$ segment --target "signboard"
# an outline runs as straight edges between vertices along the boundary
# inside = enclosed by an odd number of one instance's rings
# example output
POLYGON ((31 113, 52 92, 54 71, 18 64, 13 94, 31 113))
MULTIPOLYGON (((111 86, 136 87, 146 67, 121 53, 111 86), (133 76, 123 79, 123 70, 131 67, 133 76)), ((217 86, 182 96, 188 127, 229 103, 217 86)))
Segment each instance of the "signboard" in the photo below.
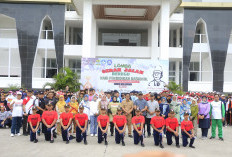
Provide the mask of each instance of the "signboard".
POLYGON ((159 92, 163 91, 168 82, 169 68, 169 60, 159 60, 137 59, 129 59, 107 58, 82 58, 81 69, 81 82, 83 86, 83 89, 94 88, 98 92, 104 92, 110 90, 117 90, 121 92, 129 92, 134 90, 138 91, 147 92, 159 92))

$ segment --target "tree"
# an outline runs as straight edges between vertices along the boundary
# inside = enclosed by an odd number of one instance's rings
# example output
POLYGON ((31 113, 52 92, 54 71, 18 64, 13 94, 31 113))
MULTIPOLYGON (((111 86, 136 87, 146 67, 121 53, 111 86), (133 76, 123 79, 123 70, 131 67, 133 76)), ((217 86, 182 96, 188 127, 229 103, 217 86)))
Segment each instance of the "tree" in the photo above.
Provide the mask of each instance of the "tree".
POLYGON ((182 87, 174 82, 173 81, 169 82, 169 83, 167 87, 168 89, 174 93, 178 94, 179 95, 183 95, 184 92, 182 91, 182 87))
POLYGON ((81 83, 79 83, 78 77, 76 73, 73 72, 70 68, 66 67, 65 67, 61 69, 60 69, 59 73, 53 77, 55 81, 54 83, 47 83, 44 85, 44 89, 47 86, 52 86, 50 87, 55 89, 56 90, 64 89, 63 90, 67 87, 65 86, 69 86, 69 90, 72 92, 75 92, 79 90, 80 88, 81 83))

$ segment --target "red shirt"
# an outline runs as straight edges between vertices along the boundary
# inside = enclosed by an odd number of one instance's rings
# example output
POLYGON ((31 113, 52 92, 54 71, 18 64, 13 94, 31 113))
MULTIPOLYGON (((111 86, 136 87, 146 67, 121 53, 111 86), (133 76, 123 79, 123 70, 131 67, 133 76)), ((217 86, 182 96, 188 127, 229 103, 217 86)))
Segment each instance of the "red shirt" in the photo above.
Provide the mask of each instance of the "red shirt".
POLYGON ((141 123, 145 124, 143 123, 145 123, 145 119, 144 116, 135 116, 133 117, 131 122, 133 122, 131 123, 136 125, 138 130, 141 130, 141 123))
POLYGON ((153 116, 155 117, 151 118, 150 124, 153 124, 155 128, 161 128, 165 125, 165 121, 163 117, 159 116, 153 116))
POLYGON ((72 119, 73 118, 73 114, 72 113, 68 113, 65 112, 61 113, 60 118, 61 120, 62 118, 62 121, 63 125, 67 126, 71 118, 72 119))
MULTIPOLYGON (((176 129, 179 125, 177 118, 173 117, 175 118, 167 118, 166 121, 166 126, 169 126, 172 130, 176 130, 176 129)), ((171 131, 169 129, 166 130, 171 131)))
POLYGON ((29 114, 28 121, 29 122, 33 123, 32 124, 32 126, 37 126, 37 123, 41 121, 40 115, 38 114, 32 115, 34 114, 30 115, 29 114))
POLYGON ((56 111, 44 111, 42 115, 42 119, 44 119, 48 125, 51 125, 55 119, 57 120, 58 119, 58 115, 56 111))
POLYGON ((79 113, 75 115, 75 120, 79 120, 78 121, 80 125, 81 126, 85 126, 85 122, 88 121, 88 115, 84 113, 81 114, 79 113))
POLYGON ((193 121, 185 121, 185 120, 181 122, 181 127, 182 131, 184 129, 187 131, 189 131, 194 128, 192 122, 193 121))
POLYGON ((106 115, 99 115, 97 119, 97 122, 100 122, 101 127, 106 127, 108 122, 109 122, 109 117, 106 115))
POLYGON ((113 123, 116 123, 117 127, 121 127, 125 125, 127 123, 126 116, 122 115, 115 115, 113 118, 113 123))

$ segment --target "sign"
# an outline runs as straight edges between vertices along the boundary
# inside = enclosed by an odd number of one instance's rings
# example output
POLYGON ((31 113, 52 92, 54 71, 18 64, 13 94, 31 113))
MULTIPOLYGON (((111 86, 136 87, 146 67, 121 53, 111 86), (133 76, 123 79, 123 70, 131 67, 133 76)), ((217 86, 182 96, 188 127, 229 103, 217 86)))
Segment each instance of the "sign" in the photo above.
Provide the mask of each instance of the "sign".
POLYGON ((121 92, 130 92, 134 90, 138 91, 147 92, 159 92, 163 91, 168 82, 169 68, 169 60, 160 60, 138 59, 129 59, 107 58, 82 58, 81 69, 81 82, 84 89, 94 88, 98 92, 104 92, 110 90, 117 90, 121 92))

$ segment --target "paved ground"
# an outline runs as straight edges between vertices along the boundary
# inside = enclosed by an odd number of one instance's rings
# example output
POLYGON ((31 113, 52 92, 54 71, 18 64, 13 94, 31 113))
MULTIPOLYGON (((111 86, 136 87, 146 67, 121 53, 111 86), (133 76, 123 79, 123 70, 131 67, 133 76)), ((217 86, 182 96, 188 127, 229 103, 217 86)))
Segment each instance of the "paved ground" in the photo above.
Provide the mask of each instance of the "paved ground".
MULTIPOLYGON (((125 154, 139 152, 145 150, 153 151, 158 150, 162 150, 158 147, 155 147, 153 141, 152 137, 144 139, 145 147, 137 146, 133 144, 133 139, 126 136, 125 141, 127 146, 115 145, 113 136, 108 138, 109 143, 108 147, 103 144, 97 144, 97 137, 90 137, 89 135, 87 139, 89 144, 87 146, 82 143, 81 144, 77 143, 73 139, 68 145, 63 142, 59 136, 53 144, 44 141, 44 136, 39 136, 39 143, 36 144, 29 142, 29 136, 25 137, 26 136, 14 137, 10 137, 10 129, 0 129, 0 157, 8 157, 15 156, 13 157, 22 156, 26 157, 28 156, 32 157, 43 156, 52 156, 59 157, 68 156, 70 157, 80 155, 84 157, 121 157, 125 154)), ((166 138, 164 138, 164 147, 163 151, 168 151, 177 153, 184 154, 188 157, 231 157, 232 151, 232 127, 224 128, 224 135, 225 141, 223 142, 217 139, 213 140, 205 140, 197 139, 195 142, 196 149, 185 148, 181 147, 179 149, 174 146, 167 146, 166 142, 166 138)))

